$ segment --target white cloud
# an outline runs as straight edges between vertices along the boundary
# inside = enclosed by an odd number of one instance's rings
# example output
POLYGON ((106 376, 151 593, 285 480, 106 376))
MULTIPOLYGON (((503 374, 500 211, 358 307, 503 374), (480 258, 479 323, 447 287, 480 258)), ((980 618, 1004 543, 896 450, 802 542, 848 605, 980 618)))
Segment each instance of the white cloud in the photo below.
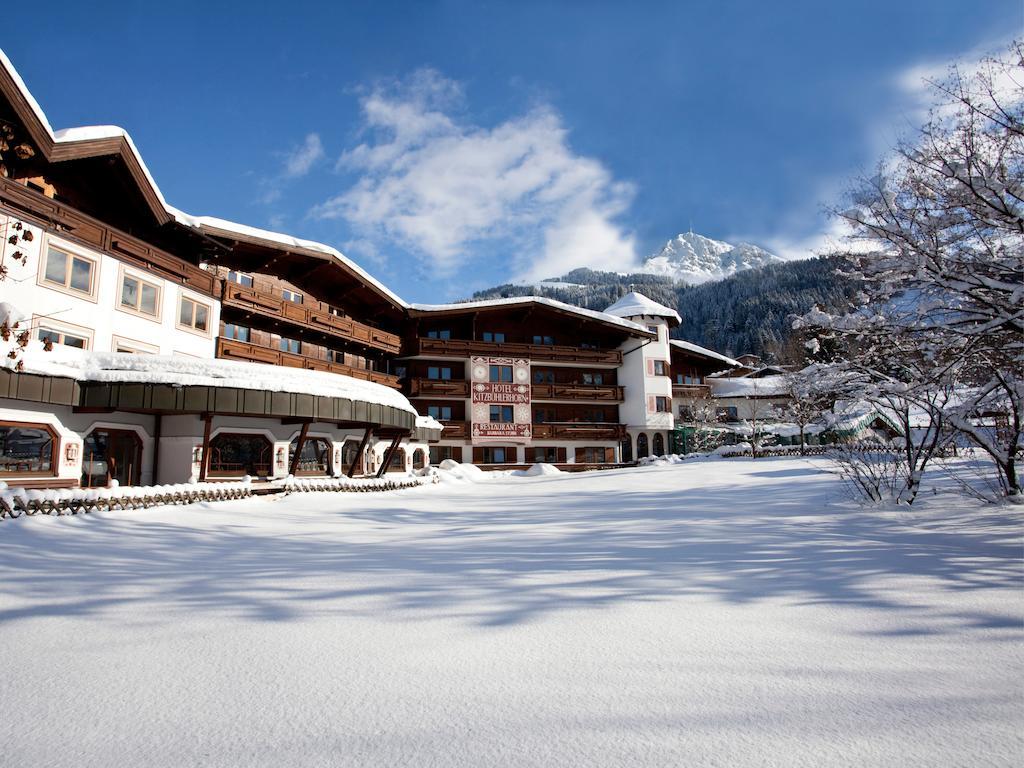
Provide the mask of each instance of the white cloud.
MULTIPOLYGON (((952 116, 956 107, 943 105, 933 85, 945 81, 950 73, 951 64, 955 63, 964 78, 970 78, 989 66, 989 57, 1004 57, 1011 40, 984 43, 951 60, 934 60, 916 63, 898 72, 887 81, 894 98, 890 107, 866 121, 863 140, 867 150, 884 169, 895 161, 893 150, 901 140, 913 140, 913 134, 907 135, 925 124, 932 109, 939 118, 952 116)), ((785 259, 806 259, 819 254, 846 249, 860 250, 868 246, 848 240, 851 232, 845 221, 829 217, 821 209, 822 204, 842 207, 843 198, 858 173, 867 169, 851 169, 844 177, 823 178, 808 185, 817 192, 817 199, 808 201, 787 214, 780 216, 780 228, 770 235, 745 233, 729 236, 730 243, 742 240, 757 243, 785 259), (820 225, 816 230, 808 227, 808 221, 817 221, 820 225)), ((1024 84, 1024 71, 1019 68, 997 69, 989 69, 995 94, 1008 102, 1020 98, 1024 84)))
POLYGON ((303 142, 286 154, 283 175, 290 178, 296 178, 306 175, 311 169, 315 163, 324 158, 325 154, 320 137, 317 133, 310 133, 305 138, 303 142))
POLYGON ((423 257, 437 273, 450 274, 472 262, 479 248, 508 254, 511 269, 530 277, 555 275, 574 267, 621 268, 636 262, 634 240, 615 220, 628 209, 635 194, 631 185, 616 181, 599 161, 576 154, 569 145, 568 132, 558 112, 545 105, 492 127, 474 125, 461 119, 463 96, 460 86, 430 69, 418 71, 405 81, 375 88, 362 98, 363 130, 369 139, 341 155, 338 168, 362 174, 355 185, 315 207, 311 213, 317 218, 346 220, 363 240, 392 243, 423 257))

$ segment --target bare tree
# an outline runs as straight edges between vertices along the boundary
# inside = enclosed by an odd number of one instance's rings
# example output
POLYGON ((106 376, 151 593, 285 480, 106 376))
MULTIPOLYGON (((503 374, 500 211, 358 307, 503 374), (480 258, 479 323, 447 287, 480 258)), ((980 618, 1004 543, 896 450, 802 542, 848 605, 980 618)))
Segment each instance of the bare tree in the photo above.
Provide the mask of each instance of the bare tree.
POLYGON ((782 417, 796 425, 799 431, 799 442, 801 456, 806 454, 806 429, 821 418, 823 412, 833 404, 834 400, 827 388, 823 386, 821 377, 815 365, 801 370, 785 374, 785 385, 788 401, 782 409, 782 417))
MULTIPOLYGON (((917 425, 907 433, 919 442, 906 444, 908 484, 904 500, 911 501, 932 450, 941 447, 948 426, 959 430, 993 458, 1008 496, 1022 493, 1017 467, 1022 447, 1021 416, 1024 411, 1024 94, 1024 47, 1015 42, 1003 57, 987 59, 973 72, 954 66, 945 80, 931 84, 940 99, 917 138, 902 145, 874 178, 862 181, 853 194, 854 207, 836 214, 850 226, 849 273, 864 285, 859 305, 850 315, 820 323, 843 337, 851 354, 847 369, 858 373, 870 394, 892 409, 898 421, 915 411, 917 425), (984 429, 981 421, 988 416, 998 420, 1002 429, 984 429)), ((799 322, 814 323, 809 315, 799 322)))

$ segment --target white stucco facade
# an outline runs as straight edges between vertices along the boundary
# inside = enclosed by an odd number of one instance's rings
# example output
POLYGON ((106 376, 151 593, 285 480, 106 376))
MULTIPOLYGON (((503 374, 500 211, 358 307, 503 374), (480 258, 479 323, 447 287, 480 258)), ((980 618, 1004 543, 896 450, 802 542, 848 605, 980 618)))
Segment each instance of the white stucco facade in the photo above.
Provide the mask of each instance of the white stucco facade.
POLYGON ((7 240, 16 219, 0 214, 0 232, 4 233, 4 264, 8 270, 6 278, 0 282, 0 301, 7 301, 29 318, 33 338, 37 338, 41 329, 84 339, 88 350, 105 352, 122 350, 143 353, 213 358, 220 311, 219 302, 146 270, 33 225, 24 227, 33 234, 31 240, 12 244, 7 240), (47 257, 51 250, 67 256, 69 273, 79 265, 89 265, 88 290, 58 284, 46 276, 47 257), (127 278, 154 287, 157 293, 156 313, 149 313, 126 307, 121 301, 123 281, 127 278), (185 299, 208 309, 205 330, 185 329, 180 323, 180 303, 185 299), (21 251, 27 259, 24 264, 14 261, 14 251, 21 251))

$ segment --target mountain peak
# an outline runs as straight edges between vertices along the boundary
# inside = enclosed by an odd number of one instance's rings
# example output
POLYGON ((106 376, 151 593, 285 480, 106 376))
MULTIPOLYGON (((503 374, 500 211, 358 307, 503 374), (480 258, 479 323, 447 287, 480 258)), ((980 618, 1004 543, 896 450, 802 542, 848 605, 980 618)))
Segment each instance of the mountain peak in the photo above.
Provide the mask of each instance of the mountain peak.
POLYGON ((725 278, 737 272, 782 260, 778 257, 757 246, 747 243, 732 244, 712 239, 691 231, 678 234, 667 242, 659 252, 647 258, 638 271, 665 276, 691 284, 702 283, 725 278))

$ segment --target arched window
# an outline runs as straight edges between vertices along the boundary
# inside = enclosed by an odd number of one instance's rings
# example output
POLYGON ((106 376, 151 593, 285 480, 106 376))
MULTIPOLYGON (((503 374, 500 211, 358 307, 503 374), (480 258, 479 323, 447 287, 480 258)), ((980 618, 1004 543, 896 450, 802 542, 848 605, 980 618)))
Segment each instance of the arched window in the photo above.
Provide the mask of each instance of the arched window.
POLYGON ((416 449, 413 454, 413 469, 423 469, 426 464, 426 459, 425 452, 421 449, 416 449))
POLYGON ((56 471, 56 454, 58 442, 56 434, 49 426, 42 424, 29 424, 13 422, 0 422, 0 477, 29 474, 53 476, 56 471))
POLYGON ((649 448, 648 439, 645 433, 642 433, 637 436, 637 443, 636 454, 638 459, 649 457, 649 448))
POLYGON ((347 472, 349 467, 355 463, 354 474, 362 474, 362 457, 359 451, 360 441, 356 440, 350 440, 345 442, 342 451, 342 462, 343 464, 342 471, 347 472))
MULTIPOLYGON (((332 448, 331 444, 327 439, 320 437, 307 437, 304 442, 298 464, 295 471, 296 475, 322 475, 331 473, 331 462, 332 448)), ((298 436, 291 441, 289 449, 289 467, 292 467, 298 443, 298 436)))
POLYGON ((117 480, 119 485, 138 485, 141 468, 142 443, 138 434, 131 430, 96 428, 89 433, 83 443, 83 471, 81 482, 84 487, 104 487, 109 485, 111 480, 117 480))
POLYGON ((211 440, 210 445, 211 453, 208 474, 222 477, 243 476, 266 476, 271 475, 273 446, 265 436, 257 434, 227 433, 220 433, 211 440))
POLYGON ((405 471, 406 467, 406 453, 404 448, 398 448, 392 455, 387 471, 405 471))
POLYGON ((625 463, 632 462, 633 458, 632 441, 628 436, 621 442, 621 461, 625 463))
POLYGON ((653 440, 653 451, 655 456, 663 456, 665 453, 664 436, 660 433, 655 433, 653 440))

